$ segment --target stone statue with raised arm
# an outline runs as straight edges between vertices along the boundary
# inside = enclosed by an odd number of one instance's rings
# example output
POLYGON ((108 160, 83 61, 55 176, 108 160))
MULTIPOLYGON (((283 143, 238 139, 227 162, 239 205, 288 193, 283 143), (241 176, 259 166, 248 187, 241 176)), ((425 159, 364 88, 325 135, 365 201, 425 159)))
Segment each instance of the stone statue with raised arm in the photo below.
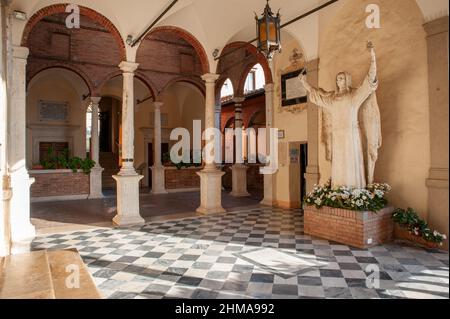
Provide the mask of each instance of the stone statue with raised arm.
POLYGON ((367 46, 371 54, 371 63, 369 71, 359 88, 355 89, 351 86, 351 75, 346 72, 340 72, 336 78, 336 89, 333 93, 312 87, 307 81, 304 74, 299 75, 299 80, 307 91, 311 102, 323 109, 324 120, 323 137, 327 151, 327 158, 332 164, 332 174, 331 178, 333 186, 345 186, 355 188, 364 188, 374 182, 374 170, 378 155, 378 151, 382 142, 380 113, 375 93, 378 85, 375 49, 370 41, 367 46))

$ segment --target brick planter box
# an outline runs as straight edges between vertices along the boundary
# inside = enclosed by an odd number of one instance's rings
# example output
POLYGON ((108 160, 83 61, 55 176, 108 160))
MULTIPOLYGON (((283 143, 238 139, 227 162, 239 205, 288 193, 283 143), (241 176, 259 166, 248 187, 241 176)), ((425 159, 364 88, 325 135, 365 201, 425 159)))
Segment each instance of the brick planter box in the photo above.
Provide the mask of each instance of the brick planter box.
POLYGON ((31 195, 32 201, 60 200, 79 199, 84 199, 88 198, 90 191, 90 175, 82 172, 73 173, 73 170, 34 170, 29 171, 30 177, 35 179, 34 183, 31 186, 31 195))
POLYGON ((417 236, 409 232, 408 229, 402 227, 397 224, 395 224, 394 231, 394 235, 396 239, 408 241, 425 248, 436 249, 440 247, 439 243, 426 241, 425 239, 420 236, 417 236))
POLYGON ((200 177, 196 173, 203 169, 201 167, 195 168, 196 167, 178 169, 175 167, 165 167, 165 186, 166 190, 185 190, 196 189, 200 188, 200 177))
POLYGON ((325 207, 318 209, 313 206, 308 206, 304 212, 304 233, 347 245, 364 249, 392 241, 394 232, 394 224, 391 217, 393 211, 393 207, 388 207, 376 213, 370 212, 361 212, 325 207))

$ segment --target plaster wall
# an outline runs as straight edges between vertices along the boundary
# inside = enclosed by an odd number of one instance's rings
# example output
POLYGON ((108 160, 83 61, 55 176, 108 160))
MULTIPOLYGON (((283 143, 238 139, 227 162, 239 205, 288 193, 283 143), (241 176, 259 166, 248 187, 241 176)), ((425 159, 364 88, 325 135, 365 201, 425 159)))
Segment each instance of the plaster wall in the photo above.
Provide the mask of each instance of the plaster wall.
MULTIPOLYGON (((294 113, 281 109, 281 75, 287 70, 292 69, 292 64, 290 58, 294 49, 297 49, 300 54, 303 51, 298 42, 294 38, 289 42, 284 44, 282 54, 278 55, 275 61, 275 82, 274 121, 274 127, 285 131, 285 138, 279 140, 279 169, 276 175, 276 200, 279 206, 295 207, 299 207, 300 203, 300 163, 290 163, 289 150, 295 148, 299 149, 302 142, 306 143, 308 138, 307 131, 307 111, 304 107, 294 113)), ((303 66, 304 61, 303 59, 299 67, 303 66)))
MULTIPOLYGON (((369 68, 370 56, 366 48, 366 41, 372 40, 376 48, 378 67, 379 87, 377 91, 378 102, 380 106, 383 140, 383 145, 380 150, 375 175, 375 181, 388 183, 394 188, 389 197, 392 204, 399 207, 413 207, 425 217, 427 217, 427 190, 425 183, 430 165, 430 158, 428 94, 427 51, 422 13, 414 0, 391 1, 385 0, 354 0, 346 2, 328 25, 320 41, 320 60, 319 83, 321 87, 329 91, 334 89, 335 75, 341 71, 351 72, 353 79, 353 86, 359 86, 369 68), (381 10, 381 29, 367 29, 365 22, 367 15, 364 8, 371 3, 378 4, 381 10)), ((325 150, 322 143, 319 151, 321 182, 325 182, 331 175, 330 163, 325 160, 325 150)))

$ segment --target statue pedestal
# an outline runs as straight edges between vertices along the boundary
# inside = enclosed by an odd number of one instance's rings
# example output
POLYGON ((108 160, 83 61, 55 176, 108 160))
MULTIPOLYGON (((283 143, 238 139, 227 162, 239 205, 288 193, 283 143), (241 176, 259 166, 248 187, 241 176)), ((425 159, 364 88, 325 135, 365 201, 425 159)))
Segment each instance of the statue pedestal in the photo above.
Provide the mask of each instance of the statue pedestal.
POLYGON ((113 177, 117 182, 117 215, 113 219, 113 224, 120 227, 141 224, 145 224, 145 220, 140 216, 139 209, 139 181, 144 177, 136 174, 137 175, 114 175, 113 177))
POLYGON ((246 197, 250 196, 250 195, 247 190, 247 173, 248 167, 242 164, 236 164, 231 167, 232 173, 232 192, 229 194, 234 197, 246 197))
POLYGON ((394 224, 391 217, 394 208, 387 207, 377 212, 362 212, 326 207, 318 209, 313 206, 308 206, 304 212, 304 233, 309 235, 318 237, 355 247, 364 249, 379 245, 393 240, 394 224))

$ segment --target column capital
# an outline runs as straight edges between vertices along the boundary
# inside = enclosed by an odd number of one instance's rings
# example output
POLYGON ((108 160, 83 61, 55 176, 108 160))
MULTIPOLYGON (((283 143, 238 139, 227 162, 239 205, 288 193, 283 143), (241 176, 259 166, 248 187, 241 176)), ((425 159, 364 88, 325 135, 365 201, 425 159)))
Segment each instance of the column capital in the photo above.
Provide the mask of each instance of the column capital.
POLYGON ((93 104, 97 104, 97 105, 99 104, 101 99, 103 98, 101 97, 90 97, 90 99, 92 103, 93 104))
POLYGON ((274 83, 268 83, 270 84, 266 84, 264 87, 264 88, 267 94, 268 91, 269 92, 274 92, 274 83))
POLYGON ((13 57, 17 59, 22 59, 26 60, 27 59, 29 54, 29 50, 27 47, 19 46, 13 46, 13 57))
POLYGON ((448 14, 447 16, 436 19, 428 22, 423 25, 428 37, 432 36, 439 33, 448 32, 449 26, 448 14))
POLYGON ((201 76, 202 80, 206 82, 207 83, 215 83, 220 76, 219 74, 209 73, 208 73, 201 76))
POLYGON ((234 97, 233 100, 234 103, 239 105, 243 105, 242 104, 245 100, 245 98, 243 97, 234 97))
POLYGON ((125 73, 134 73, 138 67, 140 65, 137 63, 127 61, 123 61, 119 64, 119 68, 125 73))
POLYGON ((307 63, 307 71, 310 73, 319 70, 320 58, 315 58, 317 59, 312 60, 307 63))
POLYGON ((153 103, 155 110, 159 110, 160 111, 164 104, 164 103, 160 101, 157 101, 153 102, 153 103))

